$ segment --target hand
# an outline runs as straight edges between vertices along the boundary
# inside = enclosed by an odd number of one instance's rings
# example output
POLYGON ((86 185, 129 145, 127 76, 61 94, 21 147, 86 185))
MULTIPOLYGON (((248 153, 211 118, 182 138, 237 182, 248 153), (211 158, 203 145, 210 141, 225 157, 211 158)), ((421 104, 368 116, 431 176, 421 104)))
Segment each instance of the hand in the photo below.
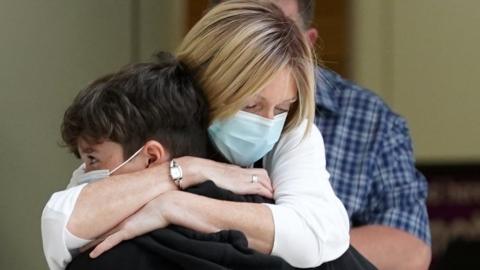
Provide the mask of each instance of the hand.
POLYGON ((126 219, 124 221, 95 241, 81 249, 84 250, 96 245, 93 251, 89 254, 91 258, 95 258, 117 245, 123 241, 128 240, 159 228, 163 228, 169 225, 169 224, 163 212, 162 194, 145 205, 135 213, 126 219))
POLYGON ((212 180, 217 186, 241 195, 256 194, 269 198, 273 198, 273 190, 270 179, 265 169, 249 168, 246 169, 235 165, 222 163, 200 158, 188 157, 183 157, 177 160, 183 168, 186 167, 185 171, 184 180, 186 185, 184 187, 192 186, 207 180, 212 180), (258 181, 253 181, 255 177, 258 181))
POLYGON ((225 164, 216 162, 216 168, 212 170, 210 179, 218 186, 231 191, 237 194, 243 195, 250 194, 257 194, 267 198, 273 198, 273 188, 271 184, 271 181, 266 170, 265 169, 251 168, 242 168, 235 165, 225 164))

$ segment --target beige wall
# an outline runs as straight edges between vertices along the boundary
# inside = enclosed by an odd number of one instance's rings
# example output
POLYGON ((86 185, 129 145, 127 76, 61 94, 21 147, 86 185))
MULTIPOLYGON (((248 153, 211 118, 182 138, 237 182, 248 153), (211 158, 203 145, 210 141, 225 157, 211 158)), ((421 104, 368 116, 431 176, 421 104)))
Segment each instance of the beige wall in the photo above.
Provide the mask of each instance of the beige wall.
MULTIPOLYGON (((44 205, 51 193, 64 187, 72 170, 79 162, 59 146, 59 127, 63 112, 79 89, 100 75, 112 71, 129 62, 147 59, 157 49, 171 50, 177 45, 183 32, 184 1, 132 0, 85 0, 69 1, 1 0, 0 5, 0 211, 2 221, 0 225, 0 269, 46 269, 41 247, 39 218, 44 205)), ((415 142, 417 156, 421 161, 460 160, 480 160, 480 138, 479 108, 480 92, 475 90, 480 83, 480 78, 477 74, 480 69, 479 52, 480 37, 477 28, 480 2, 475 0, 363 0, 352 1, 354 38, 352 43, 353 69, 356 80, 366 86, 377 90, 394 108, 408 119, 415 142)))
POLYGON ((178 44, 179 44, 184 34, 185 11, 184 13, 186 4, 184 0, 139 0, 139 33, 137 41, 139 44, 139 56, 142 61, 149 59, 152 54, 160 50, 170 51, 173 52, 178 44))
POLYGON ((129 1, 107 0, 98 1, 92 0, 65 1, 61 0, 38 1, 34 0, 1 0, 0 5, 0 191, 0 209, 1 213, 0 236, 1 241, 0 256, 0 269, 47 269, 41 246, 40 227, 41 210, 51 193, 64 187, 72 171, 79 163, 64 149, 59 147, 59 125, 64 111, 80 88, 97 77, 138 59, 147 59, 157 49, 172 50, 181 37, 183 1, 133 0, 129 1))
POLYGON ((480 83, 480 50, 480 31, 478 31, 480 2, 475 0, 454 1, 450 0, 363 0, 353 2, 353 13, 352 28, 354 33, 352 51, 354 65, 352 69, 356 81, 375 90, 398 112, 407 118, 413 137, 417 159, 422 162, 440 162, 444 161, 463 162, 476 162, 480 161, 480 94, 478 90, 480 83))

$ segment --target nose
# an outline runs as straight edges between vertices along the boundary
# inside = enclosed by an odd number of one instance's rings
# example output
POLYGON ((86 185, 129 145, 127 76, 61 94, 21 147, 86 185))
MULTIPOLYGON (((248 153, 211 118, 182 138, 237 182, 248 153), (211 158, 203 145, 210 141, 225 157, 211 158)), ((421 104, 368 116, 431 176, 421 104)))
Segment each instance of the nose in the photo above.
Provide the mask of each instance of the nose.
POLYGON ((275 115, 275 111, 273 106, 272 108, 265 108, 262 110, 258 112, 257 111, 257 115, 261 116, 268 119, 273 119, 275 115))

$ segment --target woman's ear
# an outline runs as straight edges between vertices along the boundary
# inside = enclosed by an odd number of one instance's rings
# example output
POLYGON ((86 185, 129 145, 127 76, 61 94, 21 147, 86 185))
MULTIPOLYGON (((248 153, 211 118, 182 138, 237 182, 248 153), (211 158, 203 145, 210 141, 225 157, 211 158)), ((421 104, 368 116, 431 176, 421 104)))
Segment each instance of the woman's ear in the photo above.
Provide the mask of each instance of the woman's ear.
POLYGON ((311 48, 315 48, 315 44, 318 38, 318 32, 316 28, 310 27, 312 28, 310 28, 304 32, 304 34, 306 37, 308 41, 311 48))
POLYGON ((147 167, 149 167, 153 164, 157 164, 157 165, 165 162, 169 160, 170 156, 168 152, 162 144, 161 145, 158 141, 152 140, 148 140, 150 141, 147 141, 144 147, 144 153, 147 155, 148 161, 147 167))

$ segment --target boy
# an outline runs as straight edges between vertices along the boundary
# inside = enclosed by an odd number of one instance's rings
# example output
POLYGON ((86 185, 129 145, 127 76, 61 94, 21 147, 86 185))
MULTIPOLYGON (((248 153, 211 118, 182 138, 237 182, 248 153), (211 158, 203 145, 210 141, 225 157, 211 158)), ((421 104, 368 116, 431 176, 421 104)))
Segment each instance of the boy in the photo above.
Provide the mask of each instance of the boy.
POLYGON ((62 125, 62 137, 67 147, 85 163, 75 172, 69 186, 79 190, 75 192, 57 192, 50 199, 42 214, 42 234, 44 250, 50 269, 62 269, 69 263, 80 247, 89 242, 72 234, 67 229, 67 223, 72 212, 72 205, 85 185, 90 182, 102 179, 114 173, 119 174, 137 171, 164 163, 176 157, 185 156, 205 156, 207 141, 207 104, 200 89, 194 84, 194 80, 184 66, 167 53, 159 53, 157 62, 132 65, 96 80, 79 93, 65 113, 62 125))

